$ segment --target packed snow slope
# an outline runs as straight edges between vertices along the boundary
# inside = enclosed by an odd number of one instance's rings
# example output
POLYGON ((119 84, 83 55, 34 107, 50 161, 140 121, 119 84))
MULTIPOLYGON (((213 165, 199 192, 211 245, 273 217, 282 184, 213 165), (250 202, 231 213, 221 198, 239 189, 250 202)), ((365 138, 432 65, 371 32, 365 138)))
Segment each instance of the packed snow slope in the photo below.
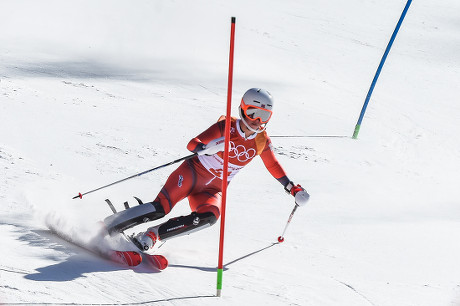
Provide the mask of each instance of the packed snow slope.
MULTIPOLYGON (((460 1, 414 0, 380 76, 357 139, 350 139, 371 81, 386 46, 405 5, 405 0, 259 1, 108 1, 50 1, 4 0, 0 2, 0 212, 0 305, 424 305, 460 305, 460 192, 458 186, 460 168, 459 107, 458 88, 460 81, 460 1), (269 135, 302 137, 272 137, 274 148, 289 177, 306 188, 312 196, 309 204, 296 211, 282 244, 276 244, 295 202, 270 175, 259 158, 238 174, 229 187, 226 224, 222 298, 216 297, 219 225, 169 241, 159 250, 170 259, 170 268, 160 273, 142 265, 130 270, 107 261, 51 235, 45 223, 59 224, 67 233, 90 238, 94 224, 111 213, 103 199, 110 198, 120 210, 125 200, 135 204, 133 196, 152 201, 175 165, 74 200, 73 196, 187 155, 186 143, 225 113, 231 15, 236 17, 235 67, 232 108, 234 116, 242 94, 250 87, 267 88, 275 98, 275 112, 268 126, 269 135)), ((186 200, 173 209, 171 217, 190 213, 186 200)))

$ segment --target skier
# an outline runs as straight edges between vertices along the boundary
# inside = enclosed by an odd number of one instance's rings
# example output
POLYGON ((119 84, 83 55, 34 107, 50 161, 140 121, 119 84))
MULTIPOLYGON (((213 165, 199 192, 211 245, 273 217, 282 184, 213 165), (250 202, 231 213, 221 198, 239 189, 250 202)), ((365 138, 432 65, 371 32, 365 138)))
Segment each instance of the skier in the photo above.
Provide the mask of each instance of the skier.
MULTIPOLYGON (((225 116, 222 116, 218 121, 188 143, 187 149, 198 155, 183 162, 168 178, 165 184, 153 202, 137 206, 108 217, 104 220, 109 232, 118 232, 142 223, 162 218, 169 213, 177 203, 187 197, 192 212, 190 215, 173 218, 161 224, 148 228, 146 232, 142 232, 132 236, 131 240, 142 250, 147 251, 153 248, 156 242, 165 240, 213 225, 220 215, 222 192, 224 137, 225 116)), ((228 182, 232 179, 236 174, 256 156, 260 155, 265 166, 271 174, 275 178, 283 185, 285 190, 296 198, 296 203, 301 206, 308 201, 309 196, 305 189, 291 181, 275 157, 270 139, 265 130, 267 124, 272 116, 273 98, 269 92, 263 89, 251 88, 243 96, 239 108, 239 119, 231 117, 230 144, 228 171, 228 182)))

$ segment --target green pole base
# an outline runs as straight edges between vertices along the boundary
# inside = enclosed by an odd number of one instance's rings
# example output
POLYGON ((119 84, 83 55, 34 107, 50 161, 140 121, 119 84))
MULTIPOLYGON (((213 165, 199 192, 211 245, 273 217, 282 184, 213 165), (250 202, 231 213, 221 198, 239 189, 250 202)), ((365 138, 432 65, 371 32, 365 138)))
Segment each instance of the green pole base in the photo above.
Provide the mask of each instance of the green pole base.
POLYGON ((217 294, 216 292, 217 297, 221 297, 222 283, 223 273, 223 269, 218 269, 217 272, 217 294))
POLYGON ((357 139, 358 133, 359 135, 360 127, 362 127, 358 124, 357 124, 354 131, 353 136, 352 138, 355 139, 357 139))

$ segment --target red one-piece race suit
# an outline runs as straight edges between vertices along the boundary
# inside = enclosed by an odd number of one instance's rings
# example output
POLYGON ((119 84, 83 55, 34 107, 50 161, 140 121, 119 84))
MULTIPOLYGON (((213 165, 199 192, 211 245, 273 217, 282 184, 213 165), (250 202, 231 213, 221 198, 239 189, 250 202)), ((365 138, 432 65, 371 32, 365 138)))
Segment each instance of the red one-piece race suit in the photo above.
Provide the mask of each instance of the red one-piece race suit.
MULTIPOLYGON (((170 175, 155 201, 160 202, 165 209, 165 213, 169 213, 176 203, 187 197, 192 210, 199 213, 211 211, 219 218, 220 214, 222 191, 223 159, 223 151, 212 155, 201 155, 185 161, 170 175)), ((246 165, 256 156, 260 155, 266 167, 271 174, 282 183, 287 180, 285 172, 278 162, 273 151, 270 139, 265 131, 261 133, 252 135, 246 138, 240 127, 240 120, 232 117, 230 132, 230 148, 228 169, 228 182, 246 165)), ((224 136, 225 120, 223 115, 218 122, 190 141, 187 147, 190 151, 195 152, 201 149, 202 144, 206 144, 212 140, 224 136)))

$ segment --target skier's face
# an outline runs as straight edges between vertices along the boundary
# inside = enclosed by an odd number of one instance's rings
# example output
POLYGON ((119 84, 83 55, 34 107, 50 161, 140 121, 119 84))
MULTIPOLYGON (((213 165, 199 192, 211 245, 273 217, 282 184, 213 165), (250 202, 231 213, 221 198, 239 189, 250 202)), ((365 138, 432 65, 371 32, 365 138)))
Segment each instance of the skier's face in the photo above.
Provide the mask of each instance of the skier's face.
POLYGON ((256 130, 258 130, 261 125, 264 124, 259 120, 261 119, 254 119, 256 120, 249 119, 251 120, 247 120, 248 125, 252 128, 256 130))

